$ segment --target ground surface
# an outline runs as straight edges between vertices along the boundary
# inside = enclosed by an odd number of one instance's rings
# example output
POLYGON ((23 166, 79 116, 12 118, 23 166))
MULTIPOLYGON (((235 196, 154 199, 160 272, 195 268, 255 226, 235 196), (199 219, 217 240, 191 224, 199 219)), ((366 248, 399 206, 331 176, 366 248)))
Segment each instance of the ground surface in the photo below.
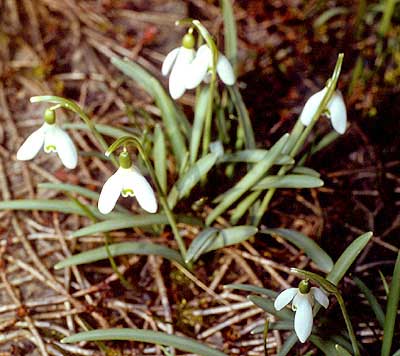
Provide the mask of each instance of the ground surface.
MULTIPOLYGON (((350 1, 253 1, 236 1, 234 5, 239 34, 239 83, 253 123, 259 147, 267 147, 292 126, 307 97, 324 85, 332 70, 338 51, 346 54, 339 86, 347 98, 350 126, 346 134, 306 163, 321 172, 326 185, 319 190, 283 191, 278 194, 263 222, 266 226, 294 228, 315 239, 335 259, 354 238, 366 230, 374 231, 374 238, 352 271, 369 284, 381 302, 385 299, 378 269, 386 276, 391 275, 399 243, 399 155, 399 72, 397 19, 383 46, 384 56, 377 60, 374 50, 378 39, 375 34, 380 15, 369 10, 370 25, 365 24, 361 35, 357 36, 357 5, 350 1), (341 6, 346 10, 318 27, 314 22, 326 9, 341 6), (353 69, 359 54, 366 69, 352 85, 353 69)), ((94 344, 61 345, 58 340, 89 325, 93 328, 120 327, 144 328, 181 333, 206 341, 232 355, 263 355, 262 335, 250 335, 251 330, 264 322, 265 314, 247 300, 245 293, 222 289, 226 283, 250 283, 280 291, 294 281, 287 273, 289 267, 308 267, 310 262, 301 252, 281 240, 258 240, 206 255, 190 275, 157 257, 126 256, 117 260, 121 270, 135 288, 128 290, 123 288, 107 262, 55 272, 52 266, 65 256, 104 244, 101 235, 72 239, 70 233, 91 223, 86 218, 49 212, 21 212, 1 211, 0 216, 0 355, 100 355, 94 344)), ((189 16, 201 18, 223 48, 222 19, 217 3, 200 0, 182 1, 150 1, 0 0, 0 192, 2 199, 64 198, 58 191, 37 189, 39 182, 61 182, 77 184, 98 192, 113 169, 108 163, 89 154, 99 149, 86 131, 74 130, 72 135, 80 150, 87 153, 73 172, 66 171, 55 157, 43 154, 29 163, 15 161, 15 153, 24 138, 40 125, 43 106, 28 103, 31 96, 51 93, 75 100, 99 123, 130 126, 137 130, 152 129, 160 112, 142 90, 112 67, 108 59, 116 54, 136 61, 158 76, 163 56, 179 43, 181 34, 174 26, 174 20, 189 16), (142 116, 140 108, 151 113, 151 121, 142 116)), ((367 355, 378 355, 380 332, 371 313, 351 280, 346 278, 343 287, 357 332, 367 355)), ((168 229, 159 236, 138 229, 113 233, 114 241, 152 241, 175 247, 168 229)), ((116 354, 137 355, 162 354, 159 349, 149 345, 125 342, 107 344, 116 354)), ((286 333, 272 332, 268 340, 270 355, 275 354, 286 333)), ((196 235, 196 230, 181 224, 181 232, 188 241, 196 235)), ((191 92, 180 101, 189 113, 194 98, 191 92)), ((291 352, 302 356, 311 345, 299 345, 291 352)), ((77 122, 77 118, 65 113, 62 119, 77 122)), ((326 132, 330 124, 326 121, 320 128, 326 132)), ((337 307, 332 309, 332 316, 340 312, 337 307)))

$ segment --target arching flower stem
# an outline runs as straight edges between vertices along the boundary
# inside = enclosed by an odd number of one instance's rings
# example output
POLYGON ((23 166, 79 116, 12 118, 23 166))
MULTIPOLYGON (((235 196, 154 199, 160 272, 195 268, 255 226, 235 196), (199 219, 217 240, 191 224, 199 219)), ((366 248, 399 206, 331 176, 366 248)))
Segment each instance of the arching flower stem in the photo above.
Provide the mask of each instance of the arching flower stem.
MULTIPOLYGON (((328 81, 327 90, 309 125, 304 128, 299 119, 297 121, 292 131, 291 136, 295 140, 288 140, 290 146, 285 147, 289 156, 293 158, 297 155, 318 119, 326 108, 335 91, 337 83, 340 73, 344 55, 340 53, 337 60, 332 76, 328 81)), ((259 225, 261 219, 268 207, 271 200, 275 193, 276 188, 271 188, 265 195, 259 208, 256 212, 253 222, 255 226, 259 225)), ((293 167, 282 166, 276 175, 282 176, 293 167)))
POLYGON ((183 259, 185 260, 186 252, 186 248, 183 240, 178 230, 176 221, 174 216, 169 206, 167 198, 159 182, 155 173, 152 165, 144 151, 141 141, 138 137, 132 135, 130 136, 124 136, 118 139, 109 147, 105 153, 106 157, 110 155, 117 149, 122 146, 123 146, 125 150, 130 143, 135 146, 143 160, 150 175, 150 176, 155 184, 159 199, 162 206, 166 215, 172 230, 175 239, 183 259))
MULTIPOLYGON (((106 142, 103 137, 96 128, 94 124, 87 114, 81 109, 79 105, 72 101, 61 97, 50 95, 45 95, 41 96, 35 96, 30 98, 30 103, 35 103, 44 102, 57 104, 50 108, 53 110, 60 108, 64 108, 69 110, 77 114, 81 119, 88 127, 102 148, 106 150, 108 146, 106 142)), ((114 165, 118 168, 118 163, 114 156, 111 156, 110 158, 114 165)))

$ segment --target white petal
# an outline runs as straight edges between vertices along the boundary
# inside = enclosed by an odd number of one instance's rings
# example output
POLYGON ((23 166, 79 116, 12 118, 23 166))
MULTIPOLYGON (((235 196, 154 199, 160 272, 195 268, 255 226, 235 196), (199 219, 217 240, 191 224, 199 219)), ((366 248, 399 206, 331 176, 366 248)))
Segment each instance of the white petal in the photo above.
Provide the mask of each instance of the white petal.
POLYGON ((169 80, 169 91, 173 99, 177 99, 183 95, 186 89, 186 79, 190 70, 189 65, 192 61, 194 57, 195 51, 192 49, 188 49, 181 47, 177 55, 176 60, 171 72, 169 80))
POLYGON ((331 122, 334 129, 340 134, 344 134, 346 128, 347 118, 347 114, 345 105, 342 94, 337 90, 333 95, 327 107, 330 113, 331 122))
POLYGON ((99 211, 103 214, 107 214, 111 212, 115 206, 116 203, 120 195, 123 185, 123 181, 124 177, 123 168, 119 168, 105 183, 101 191, 98 203, 98 207, 99 211))
POLYGON ((21 146, 17 152, 16 156, 17 160, 29 160, 35 157, 43 146, 45 134, 45 129, 44 125, 32 133, 25 141, 21 146))
POLYGON ((73 142, 68 133, 55 124, 54 124, 46 130, 45 139, 45 146, 52 145, 56 147, 56 151, 61 161, 66 168, 73 169, 77 166, 78 156, 76 148, 73 142))
POLYGON ((307 340, 311 333, 313 324, 313 319, 312 306, 309 300, 308 295, 303 295, 300 293, 296 295, 296 310, 294 324, 294 329, 299 339, 303 344, 307 340))
POLYGON ((300 116, 300 119, 303 124, 303 125, 307 126, 311 123, 312 119, 316 112, 325 94, 327 89, 325 88, 320 91, 312 95, 307 101, 303 108, 302 112, 300 116))
POLYGON ((328 307, 329 303, 329 299, 325 293, 319 288, 315 287, 311 287, 311 292, 318 303, 322 305, 325 309, 328 307))
POLYGON ((144 176, 139 173, 136 169, 132 167, 128 171, 126 168, 124 178, 123 189, 131 189, 134 193, 139 204, 142 208, 148 212, 153 213, 157 212, 157 202, 152 188, 144 176))
POLYGON ((196 51, 196 56, 192 62, 189 66, 188 74, 185 81, 187 89, 191 89, 195 88, 200 84, 207 74, 208 70, 212 63, 212 53, 207 45, 203 45, 196 51))
POLYGON ((219 76, 222 81, 227 85, 233 85, 235 82, 235 77, 233 69, 231 64, 227 58, 223 55, 220 52, 219 55, 216 68, 219 76))
POLYGON ((169 74, 179 52, 180 48, 178 47, 169 52, 165 58, 162 65, 162 75, 165 76, 169 74))
POLYGON ((289 288, 280 293, 275 300, 274 305, 275 309, 279 311, 280 310, 288 304, 290 303, 297 293, 298 292, 298 288, 289 288))

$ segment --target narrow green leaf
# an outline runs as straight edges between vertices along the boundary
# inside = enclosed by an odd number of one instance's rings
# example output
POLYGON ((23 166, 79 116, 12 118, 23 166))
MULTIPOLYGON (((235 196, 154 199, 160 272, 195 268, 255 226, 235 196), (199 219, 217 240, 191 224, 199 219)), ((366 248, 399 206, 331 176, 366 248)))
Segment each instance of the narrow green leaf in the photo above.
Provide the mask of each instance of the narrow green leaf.
POLYGON ((372 236, 372 232, 367 232, 356 239, 349 245, 336 262, 331 272, 327 275, 326 279, 336 285, 337 285, 346 273, 359 254, 365 247, 370 240, 372 236))
MULTIPOLYGON (((294 325, 293 320, 278 320, 280 321, 272 322, 269 324, 269 328, 272 330, 292 330, 294 329, 294 325)), ((252 336, 253 335, 263 333, 264 325, 260 325, 256 327, 251 331, 252 336)))
POLYGON ((385 316, 383 341, 381 351, 381 356, 389 356, 392 346, 393 337, 395 329, 395 324, 397 315, 400 296, 400 251, 397 256, 391 283, 389 292, 387 300, 386 315, 385 316))
MULTIPOLYGON (((94 126, 98 132, 104 135, 118 139, 118 138, 132 134, 136 135, 140 135, 142 133, 138 130, 133 128, 117 127, 101 124, 96 124, 94 126)), ((61 125, 64 129, 66 129, 90 131, 90 128, 86 124, 82 123, 65 123, 61 125)))
POLYGON ((224 289, 236 289, 261 294, 272 298, 276 298, 278 294, 278 293, 272 290, 248 284, 228 284, 223 286, 224 289))
POLYGON ((285 239, 304 251, 315 263, 319 268, 326 272, 330 272, 333 267, 333 262, 331 258, 315 241, 308 237, 296 231, 288 229, 278 228, 276 229, 266 229, 259 232, 263 233, 275 235, 280 236, 285 239))
POLYGON ((328 339, 323 339, 320 337, 314 334, 312 334, 309 339, 316 346, 327 356, 353 356, 347 350, 333 341, 328 339))
POLYGON ((154 137, 154 141, 153 154, 155 173, 162 191, 165 193, 167 192, 167 158, 165 138, 162 130, 160 125, 157 124, 155 128, 154 137))
POLYGON ((232 5, 231 0, 221 0, 220 5, 222 9, 222 13, 224 24, 224 29, 225 53, 227 57, 232 64, 235 70, 236 69, 237 57, 237 32, 236 23, 235 19, 232 5))
POLYGON ((121 59, 117 57, 113 57, 110 62, 125 74, 133 79, 147 91, 153 98, 160 109, 166 130, 172 146, 173 151, 179 166, 182 162, 187 150, 184 137, 182 131, 189 137, 190 133, 190 127, 184 114, 179 110, 171 99, 166 93, 159 81, 143 68, 139 65, 126 59, 121 59))
POLYGON ((314 21, 313 25, 314 29, 317 29, 323 25, 327 22, 333 17, 340 15, 344 15, 348 13, 349 9, 346 7, 335 7, 329 9, 325 11, 314 21))
POLYGON ((204 177, 215 164, 217 160, 217 154, 213 153, 209 153, 194 164, 190 168, 176 183, 172 188, 168 197, 168 202, 170 207, 173 208, 180 199, 189 194, 195 185, 204 177))
POLYGON ((295 166, 291 171, 291 173, 296 174, 311 176, 318 178, 320 178, 320 173, 313 169, 308 167, 302 166, 295 166))
POLYGON ((45 182, 47 183, 39 183, 37 187, 40 189, 53 190, 63 191, 66 192, 75 193, 87 198, 98 201, 99 197, 99 193, 93 191, 76 185, 63 183, 49 183, 45 182))
POLYGON ((209 246, 218 234, 219 230, 211 227, 212 228, 207 228, 200 232, 200 234, 193 240, 188 249, 185 258, 186 263, 189 263, 191 261, 196 261, 204 252, 209 246))
POLYGON ((395 356, 400 356, 400 349, 399 349, 392 355, 395 356))
POLYGON ((245 213, 250 211, 250 215, 252 215, 250 209, 256 201, 260 195, 261 195, 262 191, 253 191, 238 204, 231 215, 230 222, 232 225, 236 225, 237 223, 242 217, 245 213))
MULTIPOLYGON (((178 252, 162 245, 144 242, 125 242, 121 243, 109 244, 109 251, 113 257, 117 256, 133 254, 140 255, 157 255, 178 263, 184 266, 184 262, 178 252)), ((106 247, 100 247, 95 249, 89 250, 69 257, 57 263, 54 267, 56 269, 60 269, 71 266, 91 263, 108 258, 106 247)))
MULTIPOLYGON (((30 199, 19 199, 21 200, 16 200, 0 201, 0 210, 28 210, 51 211, 55 211, 68 214, 75 214, 83 216, 86 216, 86 213, 80 208, 74 202, 55 199, 50 200, 38 199, 28 200, 30 199)), ((96 207, 90 206, 86 206, 96 218, 103 220, 107 218, 113 218, 117 219, 126 218, 127 214, 124 213, 114 212, 111 213, 106 216, 100 213, 96 207)))
MULTIPOLYGON (((263 149, 247 149, 245 150, 237 151, 233 153, 229 153, 225 154, 219 158, 218 163, 233 162, 237 162, 256 163, 263 159, 264 159, 266 153, 270 151, 263 149)), ((279 165, 287 165, 294 164, 294 159, 287 155, 279 154, 275 163, 279 165)))
POLYGON ((286 142, 289 134, 284 134, 265 156, 264 159, 254 165, 248 173, 232 188, 227 193, 223 201, 219 203, 209 215, 206 220, 206 224, 209 225, 219 216, 223 213, 247 191, 262 178, 267 171, 272 167, 286 142))
MULTIPOLYGON (((72 237, 79 237, 117 230, 130 228, 137 227, 149 226, 154 225, 161 225, 168 224, 169 222, 165 214, 144 214, 142 215, 138 215, 126 216, 120 217, 116 219, 109 219, 105 221, 93 224, 75 231, 72 235, 72 237)), ((178 221, 187 223, 192 224, 196 222, 193 218, 178 215, 177 218, 178 221)))
POLYGON ((255 185, 253 186, 252 190, 263 190, 273 188, 293 188, 297 189, 310 188, 315 188, 323 186, 324 182, 320 179, 312 176, 297 174, 287 174, 289 175, 279 176, 277 175, 273 176, 269 176, 261 180, 255 185))
POLYGON ((294 315, 293 314, 289 309, 285 308, 279 311, 277 311, 274 307, 274 302, 269 299, 253 295, 249 295, 248 299, 265 311, 276 316, 281 319, 286 320, 293 320, 294 315))
POLYGON ((219 232, 218 235, 212 242, 205 250, 204 253, 219 249, 228 246, 240 243, 248 239, 257 233, 258 229, 253 226, 247 226, 237 226, 229 228, 224 229, 219 232))
POLYGON ((371 290, 366 286, 364 282, 357 277, 354 277, 353 280, 357 286, 365 296, 379 323, 383 330, 385 318, 384 313, 377 299, 373 294, 371 290))
POLYGON ((202 343, 187 337, 172 335, 157 331, 123 328, 112 329, 93 330, 76 334, 63 339, 62 343, 74 343, 82 341, 114 340, 120 340, 135 341, 170 346, 183 351, 196 354, 202 356, 227 356, 227 355, 202 343))
POLYGON ((249 116, 248 112, 242 98, 241 94, 236 86, 227 86, 232 100, 236 108, 238 114, 239 122, 244 132, 245 144, 247 149, 252 149, 256 148, 255 138, 251 122, 249 116))
POLYGON ((298 340, 297 336, 293 331, 293 334, 292 332, 288 338, 287 338, 282 347, 278 353, 277 356, 286 356, 291 350, 298 340))
POLYGON ((197 158, 198 153, 200 145, 201 137, 204 129, 204 125, 206 117, 209 95, 209 87, 207 86, 200 90, 199 94, 198 94, 195 106, 195 111, 193 125, 192 133, 190 141, 190 160, 191 164, 194 164, 197 158))

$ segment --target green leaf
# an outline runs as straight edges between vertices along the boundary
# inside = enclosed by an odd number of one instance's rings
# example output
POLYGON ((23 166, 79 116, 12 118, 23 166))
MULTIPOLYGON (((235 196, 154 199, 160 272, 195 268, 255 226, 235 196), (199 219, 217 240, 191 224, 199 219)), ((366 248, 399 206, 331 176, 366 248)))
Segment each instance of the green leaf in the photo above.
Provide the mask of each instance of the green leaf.
MULTIPOLYGON (((245 150, 237 151, 233 153, 229 153, 225 154, 219 158, 218 163, 233 162, 237 162, 256 163, 263 159, 264 159, 266 153, 270 151, 263 149, 247 149, 245 150)), ((279 154, 275 163, 279 165, 287 165, 294 164, 294 159, 287 155, 279 154)))
POLYGON ((256 145, 252 125, 249 116, 248 112, 242 98, 241 94, 236 86, 228 86, 228 88, 232 101, 235 106, 236 110, 238 114, 239 122, 244 132, 245 144, 247 149, 252 149, 256 148, 256 145))
POLYGON ((87 198, 98 201, 99 197, 99 193, 93 191, 76 185, 63 183, 49 183, 45 182, 47 183, 39 183, 37 187, 40 189, 53 190, 63 191, 66 192, 75 193, 87 198))
POLYGON ((213 153, 209 153, 194 164, 190 168, 176 183, 172 188, 169 194, 168 199, 168 203, 171 209, 175 206, 177 202, 185 196, 188 195, 195 185, 204 177, 215 164, 217 159, 217 155, 213 153))
POLYGON ((199 148, 202 134, 204 129, 204 125, 206 117, 208 103, 209 93, 209 87, 207 86, 202 88, 199 93, 196 99, 195 110, 193 125, 192 133, 190 141, 190 160, 191 164, 194 164, 197 158, 199 148))
MULTIPOLYGON (((249 211, 252 205, 253 205, 260 195, 262 191, 253 191, 238 204, 233 211, 232 215, 231 216, 230 221, 232 225, 236 225, 237 223, 245 213, 249 211)), ((251 211, 250 214, 251 216, 251 211)))
POLYGON ((287 140, 289 134, 284 134, 274 145, 269 152, 265 154, 264 159, 254 165, 251 169, 233 188, 229 189, 223 201, 219 203, 206 219, 206 224, 209 225, 219 216, 223 213, 247 191, 251 189, 253 185, 257 183, 273 165, 281 151, 287 140))
MULTIPOLYGON (((133 128, 117 127, 101 124, 96 124, 94 126, 98 132, 104 135, 117 139, 124 136, 132 134, 136 135, 140 135, 142 133, 138 130, 133 128)), ((90 128, 86 124, 82 123, 65 123, 60 126, 65 129, 70 129, 74 130, 75 129, 79 130, 90 131, 90 128)))
MULTIPOLYGON (((184 266, 184 262, 178 252, 162 245, 144 242, 124 242, 122 243, 109 244, 109 249, 110 253, 113 257, 117 256, 133 254, 140 255, 157 255, 178 263, 184 266)), ((54 267, 56 269, 60 269, 71 266, 85 264, 102 260, 108 258, 106 247, 101 247, 83 252, 69 257, 57 263, 54 267)))
POLYGON ((224 289, 236 289, 261 294, 272 298, 276 298, 278 294, 278 293, 272 290, 252 285, 248 284, 228 284, 223 286, 224 289))
POLYGON ((190 245, 185 257, 186 264, 192 261, 196 261, 200 256, 212 242, 218 234, 220 230, 210 227, 212 228, 207 228, 200 232, 200 234, 194 239, 190 245))
POLYGON ((310 341, 316 346, 327 356, 353 356, 347 350, 333 341, 328 339, 323 339, 320 337, 316 335, 312 334, 310 337, 310 341))
POLYGON ((221 0, 220 5, 222 9, 222 13, 224 24, 224 29, 225 53, 227 57, 232 64, 234 69, 236 69, 237 57, 237 32, 236 23, 235 19, 232 5, 231 0, 221 0))
POLYGON ((395 323, 398 311, 399 300, 400 296, 400 251, 397 256, 389 292, 387 302, 386 312, 384 326, 384 334, 382 346, 381 351, 381 356, 389 356, 391 351, 393 338, 395 327, 395 323))
POLYGON ((320 173, 313 169, 308 167, 302 166, 295 166, 291 171, 291 173, 303 175, 312 176, 318 178, 320 177, 320 173))
POLYGON ((315 188, 323 186, 324 182, 320 179, 312 176, 296 174, 289 174, 282 176, 269 176, 261 180, 255 185, 253 186, 252 190, 263 190, 273 188, 296 188, 300 189, 305 188, 315 188))
POLYGON ((365 296, 379 323, 383 330, 385 317, 381 306, 376 298, 373 294, 371 290, 367 287, 363 281, 356 277, 354 277, 353 280, 357 286, 365 296))
MULTIPOLYGON (((269 327, 270 329, 275 330, 292 330, 294 329, 294 325, 293 320, 281 320, 274 322, 270 322, 269 327)), ((256 327, 251 331, 252 336, 253 335, 256 334, 263 333, 264 329, 264 325, 260 325, 256 327)))
MULTIPOLYGON (((16 200, 0 201, 0 210, 28 210, 51 211, 55 211, 68 214, 77 214, 83 216, 87 216, 86 212, 82 209, 74 202, 55 199, 50 200, 36 199, 31 200, 27 199, 19 199, 21 200, 16 200)), ((107 218, 114 218, 116 219, 127 218, 127 214, 115 212, 110 213, 106 216, 100 213, 96 207, 90 206, 86 206, 96 218, 103 220, 107 218)))
POLYGON ((261 297, 253 295, 251 295, 247 298, 256 305, 258 306, 265 311, 276 316, 281 319, 286 320, 293 320, 294 315, 293 314, 289 309, 285 308, 279 311, 278 311, 274 308, 274 304, 271 300, 261 297))
POLYGON ((313 25, 314 29, 317 29, 327 22, 333 17, 340 15, 344 15, 348 13, 349 9, 346 7, 335 7, 329 9, 324 12, 314 21, 313 25))
POLYGON ((171 99, 166 93, 159 81, 143 68, 139 65, 126 59, 121 59, 117 57, 113 57, 110 62, 125 74, 133 79, 147 91, 153 98, 160 109, 163 121, 176 158, 179 166, 182 162, 187 151, 184 137, 182 134, 182 130, 188 138, 190 134, 190 127, 184 114, 179 110, 171 99))
POLYGON ((162 190, 165 194, 167 191, 167 158, 165 138, 161 127, 157 124, 155 128, 154 137, 153 156, 155 172, 157 179, 162 190))
MULTIPOLYGON (((76 231, 72 234, 72 237, 79 237, 117 230, 130 228, 137 227, 149 226, 154 225, 161 225, 168 224, 169 222, 165 214, 144 214, 142 215, 134 215, 126 217, 126 216, 115 219, 109 219, 105 221, 93 224, 89 226, 80 229, 76 231)), ((191 223, 195 222, 192 217, 178 216, 178 220, 182 222, 191 223)))
POLYGON ((205 249, 204 253, 219 249, 228 246, 240 243, 246 240, 256 234, 258 230, 256 227, 243 225, 244 226, 237 226, 229 228, 224 229, 219 232, 217 237, 213 240, 211 244, 205 249))
POLYGON ((327 275, 326 279, 336 285, 337 285, 346 273, 359 254, 365 247, 370 240, 372 236, 372 232, 367 232, 356 239, 349 245, 336 262, 331 272, 327 275))
POLYGON ((304 251, 306 255, 310 257, 319 268, 326 272, 330 272, 333 267, 333 262, 331 258, 315 241, 304 235, 296 231, 288 229, 279 228, 275 229, 267 229, 260 231, 262 233, 271 234, 280 236, 293 244, 304 251))
POLYGON ((291 350, 298 340, 297 336, 293 331, 288 338, 287 338, 282 347, 278 353, 277 356, 286 356, 291 350))
POLYGON ((123 328, 116 328, 114 329, 110 329, 94 330, 83 332, 67 337, 62 340, 63 343, 74 343, 82 341, 114 340, 120 340, 135 341, 170 346, 183 351, 196 354, 202 356, 227 356, 227 355, 202 343, 187 337, 172 335, 157 331, 123 328))

